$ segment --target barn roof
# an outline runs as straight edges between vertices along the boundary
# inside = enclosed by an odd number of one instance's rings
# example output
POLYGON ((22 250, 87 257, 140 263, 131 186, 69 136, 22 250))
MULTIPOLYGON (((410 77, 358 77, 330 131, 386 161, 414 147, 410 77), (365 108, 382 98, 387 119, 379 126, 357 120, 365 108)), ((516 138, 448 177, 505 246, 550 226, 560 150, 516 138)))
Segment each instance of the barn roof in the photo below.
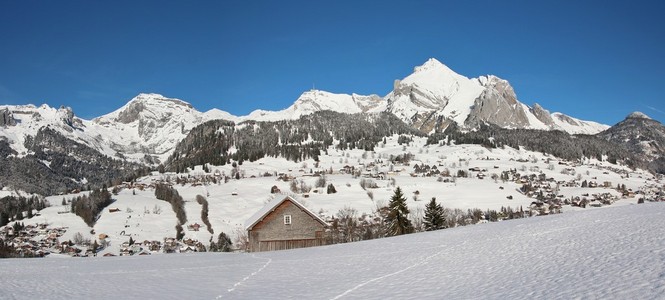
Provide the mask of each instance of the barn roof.
POLYGON ((291 197, 287 196, 285 197, 275 197, 270 201, 262 208, 250 217, 245 223, 245 229, 248 230, 262 220, 284 202, 289 201, 311 216, 311 217, 325 226, 329 226, 326 222, 316 214, 311 211, 303 205, 291 197))

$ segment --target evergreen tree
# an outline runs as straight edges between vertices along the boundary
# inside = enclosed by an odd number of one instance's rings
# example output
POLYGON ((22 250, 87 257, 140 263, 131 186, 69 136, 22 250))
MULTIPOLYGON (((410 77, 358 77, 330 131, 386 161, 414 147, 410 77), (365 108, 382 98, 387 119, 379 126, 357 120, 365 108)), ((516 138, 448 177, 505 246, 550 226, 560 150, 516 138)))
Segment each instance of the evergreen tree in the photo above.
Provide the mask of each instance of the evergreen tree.
POLYGON ((444 213, 443 207, 438 203, 437 203, 435 198, 433 197, 429 203, 425 207, 424 225, 426 231, 431 231, 440 229, 444 228, 445 224, 444 213))
POLYGON ((337 192, 333 184, 331 182, 329 185, 328 183, 327 190, 327 194, 333 194, 337 192))
POLYGON ((223 232, 222 232, 218 235, 217 250, 220 252, 230 252, 231 250, 232 243, 230 237, 223 232))
POLYGON ((0 212, 0 227, 7 225, 9 222, 9 216, 4 212, 0 212))
POLYGON ((409 210, 406 204, 406 199, 403 194, 400 187, 397 187, 390 201, 388 206, 389 212, 385 220, 388 226, 387 231, 388 229, 387 236, 395 236, 399 235, 412 233, 414 230, 413 226, 408 218, 409 210))

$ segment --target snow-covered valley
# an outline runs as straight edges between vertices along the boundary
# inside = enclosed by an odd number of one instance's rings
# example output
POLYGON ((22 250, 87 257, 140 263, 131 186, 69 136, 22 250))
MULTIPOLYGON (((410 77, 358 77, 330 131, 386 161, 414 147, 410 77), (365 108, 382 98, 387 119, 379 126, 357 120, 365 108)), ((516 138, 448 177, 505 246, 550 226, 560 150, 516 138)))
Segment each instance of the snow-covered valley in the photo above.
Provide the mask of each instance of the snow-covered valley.
MULTIPOLYGON (((355 210, 357 221, 373 223, 379 209, 386 206, 396 187, 400 187, 406 196, 412 219, 417 223, 422 220, 425 206, 433 197, 446 208, 458 212, 448 218, 467 218, 468 210, 477 209, 482 211, 482 219, 452 221, 451 226, 484 222, 490 219, 490 210, 501 211, 503 207, 528 215, 546 214, 634 204, 641 198, 657 201, 662 187, 661 179, 645 171, 635 170, 595 160, 588 160, 583 164, 567 162, 542 153, 510 148, 489 149, 478 145, 425 145, 427 139, 415 137, 411 143, 400 145, 398 135, 386 138, 386 143, 373 151, 328 149, 328 155, 320 155, 318 163, 311 159, 296 163, 280 158, 266 158, 236 166, 230 165, 198 167, 183 174, 155 172, 132 183, 126 183, 115 188, 117 194, 112 196, 114 202, 102 210, 93 226, 86 225, 82 218, 71 212, 71 201, 85 193, 53 196, 47 198, 51 206, 40 211, 38 215, 21 221, 22 225, 44 226, 51 228, 66 228, 66 232, 57 238, 60 242, 74 240, 77 234, 85 240, 101 242, 100 234, 108 244, 97 255, 111 254, 120 255, 130 238, 138 242, 162 241, 176 236, 176 215, 168 202, 156 199, 154 185, 160 183, 172 184, 183 198, 186 217, 184 238, 208 246, 222 231, 235 240, 245 232, 245 222, 271 199, 290 195, 326 220, 338 219, 340 211, 349 208, 355 210), (206 197, 209 205, 209 219, 213 233, 206 230, 201 212, 202 207, 194 198, 198 195, 206 197), (328 194, 325 188, 333 184, 337 193, 328 194), (408 162, 397 162, 396 157, 411 157, 408 162), (523 186, 532 186, 534 191, 525 191, 523 186), (273 188, 279 189, 281 193, 270 193, 273 188), (550 199, 542 202, 539 197, 550 199), (320 184, 323 177, 326 184, 320 184)), ((165 250, 144 245, 133 250, 132 254, 145 253, 160 254, 165 250)), ((31 241, 40 241, 50 236, 46 233, 34 235, 31 241)), ((187 247, 182 247, 175 252, 188 252, 187 247)), ((234 248, 243 248, 236 241, 234 248)), ((84 251, 88 246, 78 245, 84 251)))
MULTIPOLYGON (((162 292, 168 298, 399 298, 624 298, 630 295, 649 299, 662 292, 662 240, 658 234, 663 205, 637 203, 665 201, 663 177, 649 161, 658 161, 665 126, 636 112, 614 127, 576 119, 519 102, 509 82, 493 76, 470 79, 457 74, 436 60, 430 60, 399 82, 387 97, 336 94, 314 90, 304 93, 291 107, 277 112, 257 111, 243 118, 217 110, 200 113, 185 101, 143 93, 115 112, 90 120, 77 119, 70 108, 27 105, 2 107, 0 139, 2 201, 0 236, 0 254, 12 257, 47 256, 46 260, 2 260, 2 298, 117 297, 117 292, 90 288, 103 281, 129 298, 155 297, 162 292), (250 228, 256 213, 278 209, 265 206, 289 197, 323 225, 316 238, 329 246, 281 252, 248 254, 250 228), (406 216, 419 233, 397 238, 387 238, 389 201, 398 188, 405 194, 406 216), (443 230, 423 233, 425 212, 430 199, 442 205, 443 230), (222 249, 237 252, 232 254, 195 253, 222 249), (638 146, 624 149, 624 143, 638 146), (77 285, 63 284, 72 279, 77 285), (73 256, 87 259, 64 259, 73 256)), ((284 217, 283 225, 292 225, 290 215, 284 217)))

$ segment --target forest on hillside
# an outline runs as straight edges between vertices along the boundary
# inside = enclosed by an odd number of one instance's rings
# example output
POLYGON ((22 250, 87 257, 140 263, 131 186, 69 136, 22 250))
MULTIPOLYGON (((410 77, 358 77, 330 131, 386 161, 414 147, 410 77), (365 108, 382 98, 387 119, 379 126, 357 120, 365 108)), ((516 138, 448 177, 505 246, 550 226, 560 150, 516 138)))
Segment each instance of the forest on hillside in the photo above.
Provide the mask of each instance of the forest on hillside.
POLYGON ((284 158, 296 162, 311 158, 318 161, 318 156, 330 146, 343 150, 350 149, 363 149, 371 152, 383 138, 395 134, 404 134, 426 136, 423 133, 410 127, 390 113, 368 114, 347 114, 328 111, 322 111, 310 115, 304 116, 297 120, 287 120, 271 122, 246 121, 237 125, 232 122, 223 120, 209 121, 192 129, 186 138, 177 145, 175 151, 166 164, 169 171, 183 172, 185 168, 208 163, 215 165, 222 165, 232 162, 254 161, 267 156, 284 158))

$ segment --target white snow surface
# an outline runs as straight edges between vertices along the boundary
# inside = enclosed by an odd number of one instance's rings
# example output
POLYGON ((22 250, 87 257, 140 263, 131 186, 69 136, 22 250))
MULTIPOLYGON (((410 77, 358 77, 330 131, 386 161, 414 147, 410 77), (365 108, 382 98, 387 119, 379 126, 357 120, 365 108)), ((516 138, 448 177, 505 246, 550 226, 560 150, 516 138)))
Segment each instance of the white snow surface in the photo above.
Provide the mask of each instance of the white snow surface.
POLYGON ((383 105, 383 99, 376 95, 365 96, 354 94, 337 94, 319 90, 312 89, 312 90, 305 92, 297 99, 293 105, 281 111, 273 111, 257 110, 244 117, 239 118, 243 120, 273 121, 293 119, 297 119, 302 116, 325 110, 352 114, 366 112, 370 110, 375 110, 383 105))
POLYGON ((122 257, 101 257, 82 259, 0 259, 0 299, 64 299, 79 298, 116 299, 120 293, 123 299, 446 299, 574 299, 661 299, 665 292, 665 238, 662 233, 665 222, 665 203, 624 206, 463 227, 355 243, 283 251, 256 253, 216 253, 122 257))
POLYGON ((571 134, 596 134, 609 128, 610 126, 591 121, 585 121, 581 120, 565 115, 561 113, 556 112, 551 114, 553 120, 556 126, 567 132, 571 134))

